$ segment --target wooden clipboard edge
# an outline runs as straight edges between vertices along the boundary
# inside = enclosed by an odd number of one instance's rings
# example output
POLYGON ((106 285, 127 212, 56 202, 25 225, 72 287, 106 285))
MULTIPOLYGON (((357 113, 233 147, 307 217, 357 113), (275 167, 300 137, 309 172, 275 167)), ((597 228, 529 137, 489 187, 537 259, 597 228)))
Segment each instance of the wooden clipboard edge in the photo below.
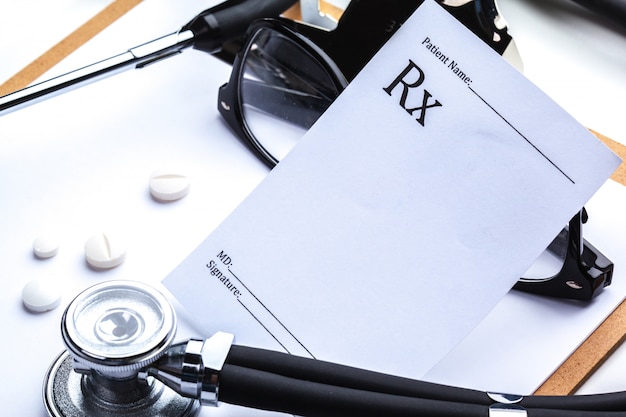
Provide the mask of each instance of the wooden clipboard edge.
POLYGON ((614 152, 620 157, 623 161, 611 177, 614 180, 626 186, 626 146, 593 130, 590 129, 591 132, 602 141, 614 152))
POLYGON ((141 2, 143 0, 115 0, 97 14, 32 62, 6 81, 0 85, 0 97, 26 87, 85 43, 141 2))
MULTIPOLYGON (((626 301, 623 301, 535 392, 536 395, 572 395, 626 338, 626 301)), ((59 62, 141 2, 143 0, 114 0, 112 3, 45 53, 5 82, 0 85, 0 96, 17 90, 27 86, 59 62)), ((592 130, 590 131, 602 141, 626 162, 626 146, 592 130)), ((626 186, 626 164, 622 162, 611 178, 626 186)), ((284 14, 292 17, 299 15, 298 4, 284 14)), ((334 15, 340 15, 337 10, 326 8, 324 12, 329 12, 334 15)))
POLYGON ((626 300, 622 302, 600 325, 561 365, 533 394, 537 395, 570 395, 575 393, 582 385, 626 339, 626 300))
MULTIPOLYGON (((626 300, 624 300, 561 365, 535 392, 536 395, 567 395, 574 394, 582 385, 626 339, 626 300)), ((626 162, 626 146, 592 130, 590 131, 595 135, 617 154, 622 160, 626 162)), ((622 185, 626 185, 626 164, 622 162, 611 178, 622 185)))

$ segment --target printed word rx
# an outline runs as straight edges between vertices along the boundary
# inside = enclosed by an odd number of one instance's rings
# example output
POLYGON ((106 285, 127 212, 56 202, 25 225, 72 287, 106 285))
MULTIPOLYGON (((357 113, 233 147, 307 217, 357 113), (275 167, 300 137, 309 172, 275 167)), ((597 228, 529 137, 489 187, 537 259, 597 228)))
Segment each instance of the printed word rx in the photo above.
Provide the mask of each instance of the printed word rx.
POLYGON ((409 63, 391 83, 391 84, 383 89, 388 95, 392 96, 392 92, 399 86, 402 90, 400 97, 399 104, 412 117, 416 112, 417 116, 415 120, 423 126, 425 126, 426 111, 429 109, 443 106, 440 102, 432 96, 429 91, 421 87, 426 78, 423 70, 419 67, 410 59, 409 63), (412 102, 419 105, 414 108, 406 102, 412 102))

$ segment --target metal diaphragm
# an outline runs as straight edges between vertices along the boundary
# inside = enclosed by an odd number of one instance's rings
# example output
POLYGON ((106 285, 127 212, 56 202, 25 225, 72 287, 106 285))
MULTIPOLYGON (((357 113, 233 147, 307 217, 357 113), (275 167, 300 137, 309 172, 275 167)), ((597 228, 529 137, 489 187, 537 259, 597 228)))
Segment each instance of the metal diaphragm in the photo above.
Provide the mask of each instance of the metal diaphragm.
POLYGON ((162 294, 150 286, 132 281, 110 281, 95 285, 82 292, 72 301, 63 314, 61 328, 63 339, 67 349, 52 364, 46 375, 44 383, 44 401, 49 415, 53 417, 111 417, 115 416, 134 417, 192 417, 198 413, 201 404, 196 400, 182 397, 156 380, 143 381, 138 378, 139 371, 162 357, 173 342, 176 331, 176 316, 172 306, 162 294))

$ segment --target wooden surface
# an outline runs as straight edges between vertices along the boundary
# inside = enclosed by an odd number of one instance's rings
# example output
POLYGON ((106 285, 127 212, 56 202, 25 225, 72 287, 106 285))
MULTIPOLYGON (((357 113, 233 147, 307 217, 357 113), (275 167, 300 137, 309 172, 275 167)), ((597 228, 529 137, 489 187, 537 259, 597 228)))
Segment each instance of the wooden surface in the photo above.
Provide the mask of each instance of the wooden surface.
MULTIPOLYGON (((572 394, 603 362, 624 340, 626 336, 626 300, 606 318, 593 333, 542 385, 535 393, 542 395, 559 395, 572 394)), ((115 0, 107 7, 63 40, 0 86, 0 96, 25 87, 31 83, 83 44, 142 1, 140 0, 115 0)), ((596 132, 592 132, 624 160, 626 160, 626 146, 596 132)), ((626 166, 623 162, 611 178, 626 186, 626 166)), ((299 10, 297 6, 288 11, 288 15, 293 18, 298 15, 299 10)), ((340 13, 331 8, 323 8, 326 13, 336 16, 340 13)))
POLYGON ((566 395, 573 394, 605 360, 626 338, 626 302, 622 302, 594 332, 536 391, 535 395, 566 395))
MULTIPOLYGON (((588 339, 568 358, 564 362, 537 390, 534 394, 541 395, 560 395, 573 394, 604 361, 626 339, 626 301, 623 301, 596 329, 588 339)), ((626 162, 626 146, 596 132, 592 132, 626 162)), ((626 165, 624 161, 610 178, 626 186, 626 165)))
POLYGON ((46 52, 9 79, 0 85, 0 97, 17 90, 24 88, 29 85, 82 45, 92 38, 116 20, 141 2, 141 0, 114 0, 112 3, 46 52))

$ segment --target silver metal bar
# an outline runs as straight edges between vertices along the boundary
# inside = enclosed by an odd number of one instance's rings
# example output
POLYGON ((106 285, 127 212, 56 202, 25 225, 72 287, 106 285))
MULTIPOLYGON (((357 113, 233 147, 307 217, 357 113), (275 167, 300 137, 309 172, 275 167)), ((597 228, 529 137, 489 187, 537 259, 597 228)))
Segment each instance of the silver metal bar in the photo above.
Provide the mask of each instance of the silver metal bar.
POLYGON ((155 362, 139 372, 138 376, 140 380, 145 380, 149 377, 153 377, 179 394, 185 397, 198 399, 202 405, 213 406, 218 406, 218 396, 219 374, 225 363, 234 340, 234 335, 224 332, 218 332, 206 340, 192 339, 172 345, 164 355, 155 362))
POLYGON ((128 50, 123 53, 84 67, 14 92, 0 98, 0 116, 88 84, 130 69, 139 69, 165 58, 176 55, 193 44, 194 34, 190 31, 184 31, 170 34, 128 50))

